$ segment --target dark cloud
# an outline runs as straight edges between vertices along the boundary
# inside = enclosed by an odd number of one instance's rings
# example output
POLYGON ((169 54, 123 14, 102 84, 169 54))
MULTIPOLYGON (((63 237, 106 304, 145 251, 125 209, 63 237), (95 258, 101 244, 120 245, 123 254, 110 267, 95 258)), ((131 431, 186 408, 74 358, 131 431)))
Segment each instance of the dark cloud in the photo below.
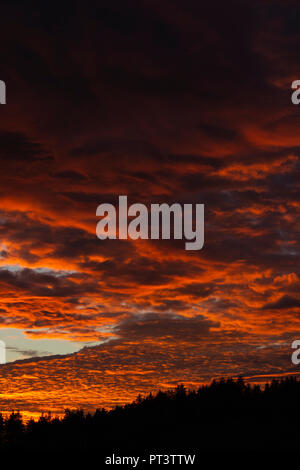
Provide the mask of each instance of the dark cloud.
POLYGON ((292 309, 296 308, 299 309, 300 307, 300 299, 294 298, 289 296, 289 295, 285 295, 281 297, 276 301, 265 304, 263 307, 264 310, 281 310, 292 309))
POLYGON ((172 315, 162 315, 151 313, 138 317, 131 318, 120 323, 115 330, 122 338, 131 339, 146 338, 150 337, 155 338, 177 338, 189 340, 192 338, 201 340, 201 337, 206 337, 212 327, 216 328, 220 326, 220 323, 209 321, 200 315, 190 318, 172 315))
POLYGON ((60 178, 72 181, 73 182, 83 182, 87 181, 87 178, 82 174, 76 171, 70 170, 64 170, 66 171, 61 171, 54 174, 53 173, 53 177, 58 178, 60 178))
POLYGON ((0 155, 0 161, 8 164, 12 162, 16 163, 21 162, 24 164, 29 163, 48 160, 52 160, 53 157, 48 154, 40 143, 36 142, 32 142, 27 136, 21 133, 13 132, 9 132, 2 130, 0 133, 0 140, 1 144, 0 155))
POLYGON ((22 348, 7 346, 6 344, 6 350, 11 352, 18 353, 21 357, 21 359, 25 358, 34 357, 38 357, 50 355, 52 353, 50 353, 46 351, 41 351, 30 349, 20 349, 22 348))

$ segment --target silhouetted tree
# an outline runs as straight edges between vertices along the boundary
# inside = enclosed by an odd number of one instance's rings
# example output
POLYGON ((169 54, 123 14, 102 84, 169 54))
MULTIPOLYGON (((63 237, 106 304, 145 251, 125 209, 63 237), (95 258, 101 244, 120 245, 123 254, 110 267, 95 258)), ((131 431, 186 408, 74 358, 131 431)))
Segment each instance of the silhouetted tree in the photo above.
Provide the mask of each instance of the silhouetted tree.
POLYGON ((139 395, 135 401, 124 406, 118 406, 111 410, 97 409, 94 414, 90 413, 85 414, 83 410, 74 410, 66 409, 63 418, 52 417, 50 413, 44 414, 36 421, 31 418, 25 425, 19 412, 14 412, 4 419, 0 413, 0 449, 11 449, 48 450, 59 449, 76 451, 80 449, 96 450, 99 455, 108 455, 116 449, 121 453, 151 450, 169 452, 211 449, 284 449, 290 447, 294 449, 299 447, 296 437, 298 432, 298 405, 300 393, 300 383, 293 377, 273 381, 263 387, 247 384, 241 376, 236 380, 231 378, 215 380, 209 385, 203 385, 197 390, 188 391, 182 383, 173 390, 163 391, 143 397, 139 395))

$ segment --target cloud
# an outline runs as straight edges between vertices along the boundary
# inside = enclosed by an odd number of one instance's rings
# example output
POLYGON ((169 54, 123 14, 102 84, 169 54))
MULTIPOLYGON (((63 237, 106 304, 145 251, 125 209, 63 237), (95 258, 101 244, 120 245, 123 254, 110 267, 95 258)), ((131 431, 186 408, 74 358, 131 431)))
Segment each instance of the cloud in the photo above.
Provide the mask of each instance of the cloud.
POLYGON ((28 391, 33 406, 45 407, 45 399, 54 384, 53 408, 62 404, 131 399, 137 392, 175 383, 177 379, 197 383, 213 376, 240 373, 282 373, 289 369, 289 352, 286 345, 279 350, 271 346, 298 334, 299 229, 299 112, 290 99, 290 83, 299 75, 296 3, 292 2, 231 1, 214 4, 192 1, 141 2, 137 5, 118 0, 112 3, 86 2, 69 14, 69 5, 45 4, 36 16, 20 4, 17 9, 4 1, 0 37, 6 45, 1 54, 2 78, 8 83, 8 106, 1 107, 0 146, 0 253, 1 325, 23 329, 30 338, 56 338, 88 344, 103 341, 101 346, 70 356, 4 366, 14 381, 5 391, 14 394, 15 403, 25 403, 20 394, 28 391), (96 238, 96 207, 102 202, 116 203, 120 194, 127 194, 131 203, 205 203, 205 246, 200 252, 187 252, 179 240, 102 240, 96 238), (40 387, 37 391, 30 382, 22 382, 22 371, 29 376, 38 375, 40 387), (79 374, 85 377, 80 385, 79 374))
POLYGON ((300 307, 300 299, 295 298, 288 295, 285 295, 281 297, 276 301, 268 303, 263 306, 263 309, 268 310, 266 309, 275 310, 282 310, 298 308, 300 307))
POLYGON ((63 356, 52 356, 27 359, 0 366, 1 404, 1 412, 15 408, 21 410, 26 416, 45 411, 62 414, 65 407, 70 406, 91 410, 101 406, 109 407, 130 402, 140 393, 144 394, 173 387, 177 384, 184 382, 190 389, 210 381, 212 377, 247 375, 255 382, 255 376, 263 377, 283 375, 298 372, 290 366, 290 353, 289 346, 278 343, 278 338, 270 338, 270 344, 259 341, 247 333, 242 334, 235 331, 221 332, 215 325, 209 324, 202 318, 197 319, 189 326, 186 320, 170 319, 170 334, 168 334, 167 325, 163 318, 149 315, 144 323, 139 319, 122 326, 127 336, 125 340, 117 339, 98 346, 85 348, 76 353, 63 356), (156 327, 154 322, 159 322, 162 328, 156 327), (182 334, 186 331, 183 326, 187 326, 187 335, 182 334), (197 332, 193 331, 192 325, 196 328, 197 332), (209 332, 209 328, 216 330, 209 332))
POLYGON ((149 313, 138 317, 140 318, 135 317, 122 321, 114 330, 123 338, 130 339, 132 338, 136 340, 138 338, 147 339, 148 337, 153 338, 180 338, 184 337, 185 339, 206 337, 209 334, 210 328, 217 328, 221 325, 216 322, 209 321, 200 315, 190 318, 172 315, 164 315, 149 313))
POLYGON ((22 360, 24 358, 30 358, 42 356, 46 356, 52 354, 46 351, 42 351, 30 349, 23 349, 16 347, 6 346, 6 350, 12 352, 17 353, 21 356, 22 360))

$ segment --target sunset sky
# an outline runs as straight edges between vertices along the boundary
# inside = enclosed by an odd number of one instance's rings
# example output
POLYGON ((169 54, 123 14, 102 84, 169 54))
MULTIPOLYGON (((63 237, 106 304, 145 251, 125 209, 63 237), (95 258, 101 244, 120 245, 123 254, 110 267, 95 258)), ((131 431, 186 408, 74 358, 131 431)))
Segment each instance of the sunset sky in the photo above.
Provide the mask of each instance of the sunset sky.
POLYGON ((0 338, 6 342, 8 364, 0 366, 0 410, 19 409, 28 416, 50 410, 59 413, 67 406, 89 409, 131 401, 136 395, 171 387, 182 381, 190 388, 217 377, 244 375, 255 381, 300 370, 291 364, 291 341, 300 338, 300 175, 300 108, 291 103, 291 82, 300 78, 300 2, 251 0, 218 2, 179 0, 108 1, 86 2, 11 2, 1 2, 1 26, 0 79, 7 83, 7 104, 0 107, 0 338), (117 205, 119 195, 128 195, 128 203, 205 203, 205 245, 201 251, 186 251, 182 240, 99 240, 96 236, 96 207, 105 201, 117 205))

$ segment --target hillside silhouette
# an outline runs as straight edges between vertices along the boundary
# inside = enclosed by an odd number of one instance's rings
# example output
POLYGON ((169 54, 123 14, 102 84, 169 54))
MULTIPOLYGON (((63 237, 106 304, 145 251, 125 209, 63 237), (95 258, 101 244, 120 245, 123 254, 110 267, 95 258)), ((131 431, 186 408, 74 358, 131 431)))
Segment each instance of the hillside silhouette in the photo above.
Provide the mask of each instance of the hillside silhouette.
POLYGON ((0 450, 11 449, 44 450, 96 450, 99 456, 105 456, 117 451, 121 456, 144 452, 192 452, 204 450, 259 449, 296 449, 299 445, 299 428, 298 424, 300 389, 300 383, 293 376, 280 380, 274 380, 263 387, 246 384, 242 378, 215 381, 194 391, 187 391, 183 384, 172 390, 137 398, 133 403, 108 411, 102 408, 87 414, 80 410, 66 410, 63 418, 53 417, 49 414, 43 414, 37 421, 31 420, 25 424, 17 411, 5 418, 0 414, 0 450))

